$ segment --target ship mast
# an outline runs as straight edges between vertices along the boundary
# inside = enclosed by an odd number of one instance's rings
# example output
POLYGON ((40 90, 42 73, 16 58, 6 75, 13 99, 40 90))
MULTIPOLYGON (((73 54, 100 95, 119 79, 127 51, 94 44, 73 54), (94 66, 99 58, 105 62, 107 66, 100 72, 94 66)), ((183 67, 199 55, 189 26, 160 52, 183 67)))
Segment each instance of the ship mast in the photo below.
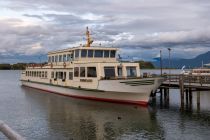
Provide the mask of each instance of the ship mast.
POLYGON ((90 46, 93 42, 93 41, 90 36, 90 33, 87 26, 86 28, 86 32, 87 42, 86 47, 90 47, 90 46))

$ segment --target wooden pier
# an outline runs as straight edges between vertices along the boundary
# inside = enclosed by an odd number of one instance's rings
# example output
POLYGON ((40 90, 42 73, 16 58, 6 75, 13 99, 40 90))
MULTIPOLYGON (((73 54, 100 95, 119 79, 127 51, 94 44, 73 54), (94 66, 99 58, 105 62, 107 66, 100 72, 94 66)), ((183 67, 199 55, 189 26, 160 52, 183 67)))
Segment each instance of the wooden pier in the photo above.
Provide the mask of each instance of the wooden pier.
POLYGON ((164 98, 169 104, 169 89, 179 89, 180 91, 180 105, 181 109, 184 109, 184 105, 189 106, 193 105, 192 104, 192 97, 193 99, 192 91, 196 91, 197 93, 197 108, 200 109, 200 91, 206 90, 210 90, 210 74, 209 76, 205 75, 189 75, 177 74, 174 74, 170 75, 164 75, 164 81, 160 87, 159 90, 161 102, 164 94, 164 98))

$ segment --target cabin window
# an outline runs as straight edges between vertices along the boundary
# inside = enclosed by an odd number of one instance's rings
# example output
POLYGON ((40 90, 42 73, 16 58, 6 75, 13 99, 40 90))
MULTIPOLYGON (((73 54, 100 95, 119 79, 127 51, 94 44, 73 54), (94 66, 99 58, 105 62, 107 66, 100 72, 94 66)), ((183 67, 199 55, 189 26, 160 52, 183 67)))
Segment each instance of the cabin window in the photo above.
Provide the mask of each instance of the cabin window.
POLYGON ((48 57, 48 61, 50 64, 51 60, 51 56, 48 57))
POLYGON ((110 55, 111 58, 115 58, 116 52, 115 50, 111 50, 110 55))
POLYGON ((87 67, 87 77, 97 77, 96 68, 97 67, 87 67))
POLYGON ((53 55, 52 58, 52 62, 55 62, 54 57, 53 55))
POLYGON ((74 77, 79 77, 79 67, 75 67, 74 70, 74 77))
POLYGON ((103 51, 101 50, 95 50, 95 54, 94 57, 103 57, 103 51))
POLYGON ((39 77, 41 77, 41 71, 39 71, 39 77))
POLYGON ((35 76, 39 77, 39 72, 37 71, 36 73, 38 74, 35 76))
POLYGON ((58 72, 58 79, 63 79, 63 72, 58 72))
POLYGON ((56 72, 55 75, 55 79, 59 78, 58 77, 58 72, 56 72))
POLYGON ((109 57, 110 51, 109 50, 105 50, 104 53, 104 57, 107 58, 109 57))
POLYGON ((81 57, 87 57, 87 50, 81 50, 81 57))
POLYGON ((63 62, 66 62, 66 54, 64 54, 63 57, 63 62))
POLYGON ((79 54, 80 50, 75 50, 75 58, 78 58, 79 56, 79 54))
POLYGON ((93 57, 93 50, 88 50, 88 57, 93 57))
POLYGON ((51 72, 51 77, 53 80, 54 76, 54 72, 51 72))
POLYGON ((118 69, 118 77, 122 77, 122 67, 118 67, 117 71, 118 69))
POLYGON ((80 77, 85 77, 85 67, 80 67, 80 77))
POLYGON ((55 62, 58 62, 58 56, 56 54, 55 58, 55 62))
POLYGON ((47 78, 47 71, 45 71, 45 78, 47 78))
POLYGON ((66 72, 63 72, 63 80, 67 79, 66 78, 66 72))
POLYGON ((36 70, 34 73, 34 77, 36 77, 36 70))
POLYGON ((42 78, 44 78, 44 71, 42 71, 42 78))
POLYGON ((71 54, 67 54, 67 61, 70 61, 71 54))
POLYGON ((73 72, 69 72, 69 80, 73 80, 73 72))
POLYGON ((110 79, 108 78, 115 77, 115 67, 104 67, 104 70, 105 78, 110 79))
POLYGON ((62 62, 62 55, 59 55, 59 62, 62 62))
POLYGON ((136 67, 126 67, 127 73, 127 77, 136 77, 137 76, 136 67))

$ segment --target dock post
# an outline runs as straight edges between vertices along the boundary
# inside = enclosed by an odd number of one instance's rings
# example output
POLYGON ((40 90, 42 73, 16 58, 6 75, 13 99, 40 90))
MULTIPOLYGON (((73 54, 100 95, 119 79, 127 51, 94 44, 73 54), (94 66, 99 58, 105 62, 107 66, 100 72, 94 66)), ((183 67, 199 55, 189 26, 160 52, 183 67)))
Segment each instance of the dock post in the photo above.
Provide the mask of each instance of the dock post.
POLYGON ((192 97, 193 99, 192 94, 192 90, 193 89, 189 88, 189 110, 192 110, 192 97))
POLYGON ((179 79, 180 93, 181 107, 182 111, 184 108, 184 86, 183 79, 183 75, 180 75, 179 79))
POLYGON ((162 108, 162 104, 163 100, 162 102, 163 94, 163 88, 160 88, 160 105, 162 108))
POLYGON ((200 91, 197 91, 197 110, 200 111, 200 91))
POLYGON ((186 106, 188 106, 188 94, 189 90, 187 88, 186 91, 186 95, 185 93, 186 101, 186 106))

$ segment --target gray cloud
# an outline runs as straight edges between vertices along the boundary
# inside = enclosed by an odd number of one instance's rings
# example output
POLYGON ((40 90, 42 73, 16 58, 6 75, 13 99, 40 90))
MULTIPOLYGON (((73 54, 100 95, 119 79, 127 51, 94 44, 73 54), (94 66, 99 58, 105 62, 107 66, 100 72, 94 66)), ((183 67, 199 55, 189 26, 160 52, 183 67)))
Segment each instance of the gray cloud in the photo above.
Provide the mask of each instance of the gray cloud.
POLYGON ((195 0, 150 0, 146 1, 132 0, 134 1, 126 0, 119 1, 115 0, 104 0, 100 1, 96 0, 92 0, 88 1, 84 0, 73 1, 69 0, 36 0, 36 4, 31 0, 9 0, 1 5, 0 6, 2 10, 0 16, 5 16, 4 18, 0 18, 0 34, 4 34, 0 38, 1 43, 0 46, 0 56, 11 55, 30 55, 44 54, 51 50, 66 48, 71 46, 71 44, 79 45, 80 43, 85 41, 85 27, 89 26, 91 30, 91 33, 96 43, 101 43, 105 45, 118 47, 122 48, 121 54, 137 57, 144 59, 149 59, 158 53, 160 49, 165 50, 169 47, 173 48, 174 57, 182 57, 189 58, 204 52, 210 50, 210 19, 208 18, 210 15, 210 1, 206 0, 199 1, 195 0), (187 51, 191 55, 185 55, 187 51), (5 13, 4 9, 9 9, 5 13))

